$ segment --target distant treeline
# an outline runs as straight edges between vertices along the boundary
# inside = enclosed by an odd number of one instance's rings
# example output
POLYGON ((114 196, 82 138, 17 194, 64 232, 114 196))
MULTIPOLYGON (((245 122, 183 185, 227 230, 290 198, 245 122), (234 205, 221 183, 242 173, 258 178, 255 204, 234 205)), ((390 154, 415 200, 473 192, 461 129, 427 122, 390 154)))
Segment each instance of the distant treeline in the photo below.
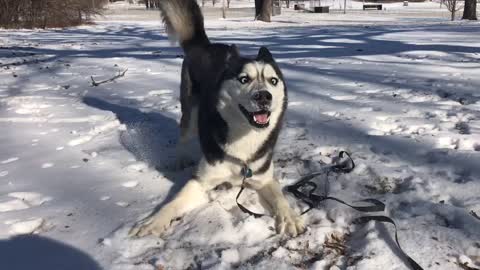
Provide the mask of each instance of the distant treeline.
POLYGON ((37 28, 60 27, 79 25, 90 21, 91 16, 99 13, 101 9, 109 0, 0 0, 0 27, 9 28, 37 28))
MULTIPOLYGON (((401 3, 405 1, 410 2, 426 2, 426 0, 365 0, 365 2, 374 3, 401 3)), ((363 2, 363 0, 352 0, 358 2, 363 2)))

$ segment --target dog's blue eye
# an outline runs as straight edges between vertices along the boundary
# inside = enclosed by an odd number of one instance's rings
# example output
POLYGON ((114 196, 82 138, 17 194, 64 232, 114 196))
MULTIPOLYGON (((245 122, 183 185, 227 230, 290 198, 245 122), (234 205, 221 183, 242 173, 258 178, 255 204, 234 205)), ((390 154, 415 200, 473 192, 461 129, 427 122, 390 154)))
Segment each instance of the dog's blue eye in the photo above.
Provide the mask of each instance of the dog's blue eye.
POLYGON ((272 85, 276 86, 278 82, 278 79, 276 78, 271 78, 270 81, 272 85))
POLYGON ((250 80, 248 76, 241 76, 243 77, 239 77, 238 79, 241 84, 245 84, 249 82, 250 80))

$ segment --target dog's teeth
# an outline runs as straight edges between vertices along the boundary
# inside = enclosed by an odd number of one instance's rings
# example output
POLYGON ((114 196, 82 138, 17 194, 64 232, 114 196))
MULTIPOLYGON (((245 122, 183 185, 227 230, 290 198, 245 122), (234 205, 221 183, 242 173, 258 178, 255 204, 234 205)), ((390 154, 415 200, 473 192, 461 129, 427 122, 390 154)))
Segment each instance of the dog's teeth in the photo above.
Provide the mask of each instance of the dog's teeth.
POLYGON ((266 114, 257 114, 259 115, 254 115, 253 117, 255 122, 261 124, 266 124, 269 120, 269 116, 266 114))

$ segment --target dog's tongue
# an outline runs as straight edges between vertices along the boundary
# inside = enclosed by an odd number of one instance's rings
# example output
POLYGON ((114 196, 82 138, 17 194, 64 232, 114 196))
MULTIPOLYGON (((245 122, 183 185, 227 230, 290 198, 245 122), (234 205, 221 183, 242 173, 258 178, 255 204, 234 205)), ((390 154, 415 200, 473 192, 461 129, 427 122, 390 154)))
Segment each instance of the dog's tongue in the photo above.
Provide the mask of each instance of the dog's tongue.
POLYGON ((260 124, 264 124, 268 123, 269 117, 267 113, 263 113, 265 114, 255 114, 254 116, 254 120, 255 122, 260 124))

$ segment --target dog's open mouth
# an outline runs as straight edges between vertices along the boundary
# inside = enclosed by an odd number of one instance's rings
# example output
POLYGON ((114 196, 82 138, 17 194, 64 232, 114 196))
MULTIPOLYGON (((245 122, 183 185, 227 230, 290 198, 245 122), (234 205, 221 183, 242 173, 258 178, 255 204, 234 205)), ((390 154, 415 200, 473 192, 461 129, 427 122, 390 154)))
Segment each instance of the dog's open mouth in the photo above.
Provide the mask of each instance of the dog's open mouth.
POLYGON ((241 105, 239 103, 239 107, 242 112, 252 126, 259 128, 263 128, 268 127, 269 123, 270 117, 271 112, 267 110, 262 110, 255 112, 250 112, 241 105))

